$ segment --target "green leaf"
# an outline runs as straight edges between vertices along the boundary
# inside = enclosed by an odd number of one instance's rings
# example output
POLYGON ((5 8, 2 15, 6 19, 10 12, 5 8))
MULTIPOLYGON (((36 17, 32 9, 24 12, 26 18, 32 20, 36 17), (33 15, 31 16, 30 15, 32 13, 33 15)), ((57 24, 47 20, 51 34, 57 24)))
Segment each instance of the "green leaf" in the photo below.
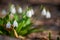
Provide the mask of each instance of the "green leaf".
POLYGON ((22 30, 29 30, 30 29, 32 24, 31 23, 28 25, 25 26, 27 27, 23 27, 22 30))
POLYGON ((2 34, 6 35, 9 35, 9 32, 6 30, 5 29, 3 26, 0 26, 0 32, 1 30, 2 34))
POLYGON ((25 21, 21 21, 23 22, 19 23, 18 28, 17 26, 16 30, 18 34, 20 32, 22 28, 25 23, 25 21))
POLYGON ((0 30, 0 34, 3 34, 2 30, 1 32, 0 30))
POLYGON ((3 19, 3 23, 6 24, 7 22, 8 20, 9 22, 9 14, 7 14, 3 19))
POLYGON ((27 34, 28 31, 31 27, 30 28, 31 24, 28 25, 25 26, 27 27, 22 27, 21 32, 20 30, 19 35, 23 35, 23 36, 27 34), (25 33, 25 31, 26 31, 26 32, 25 33))
POLYGON ((27 30, 24 30, 22 31, 18 34, 24 36, 27 32, 27 30))
POLYGON ((19 19, 18 15, 16 14, 14 14, 14 19, 18 21, 19 19))
POLYGON ((4 24, 3 23, 3 21, 1 17, 0 19, 0 25, 4 24))
POLYGON ((25 27, 31 23, 30 20, 31 19, 29 19, 25 20, 24 28, 25 27))
POLYGON ((49 40, 51 40, 51 33, 49 31, 49 40))

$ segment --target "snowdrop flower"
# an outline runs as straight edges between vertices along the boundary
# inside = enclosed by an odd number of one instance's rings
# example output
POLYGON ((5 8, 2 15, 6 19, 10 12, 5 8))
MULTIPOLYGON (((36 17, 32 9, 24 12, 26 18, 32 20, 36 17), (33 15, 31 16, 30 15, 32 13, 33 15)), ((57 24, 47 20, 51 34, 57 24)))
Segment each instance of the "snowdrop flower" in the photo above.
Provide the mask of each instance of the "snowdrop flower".
POLYGON ((43 8, 42 13, 43 16, 46 16, 46 12, 47 13, 45 8, 43 8))
POLYGON ((33 14, 34 16, 34 12, 32 8, 31 10, 27 11, 27 15, 26 13, 27 17, 32 17, 33 14))
POLYGON ((12 14, 15 14, 16 12, 15 6, 12 4, 10 10, 12 14))
POLYGON ((13 25, 13 27, 18 27, 18 24, 16 20, 14 20, 13 25))
POLYGON ((6 28, 11 28, 11 23, 9 21, 6 25, 6 28))
POLYGON ((6 10, 2 10, 2 14, 5 15, 7 14, 6 10))
POLYGON ((26 17, 32 17, 31 11, 28 11, 26 15, 28 16, 26 17))
POLYGON ((22 8, 20 6, 18 9, 18 13, 22 13, 22 8))
POLYGON ((31 11, 32 15, 34 15, 34 10, 33 9, 29 10, 31 11))
POLYGON ((51 13, 48 11, 47 10, 46 18, 51 18, 51 13))

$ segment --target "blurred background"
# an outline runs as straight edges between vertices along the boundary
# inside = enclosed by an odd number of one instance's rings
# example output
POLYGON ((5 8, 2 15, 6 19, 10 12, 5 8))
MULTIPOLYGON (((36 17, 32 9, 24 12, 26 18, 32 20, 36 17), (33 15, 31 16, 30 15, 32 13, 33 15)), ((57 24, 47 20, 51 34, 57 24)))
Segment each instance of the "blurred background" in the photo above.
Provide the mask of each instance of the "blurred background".
MULTIPOLYGON (((7 13, 3 14, 2 11, 3 10, 9 11, 8 10, 8 7, 9 3, 15 4, 16 5, 14 6, 19 5, 21 6, 23 10, 26 10, 27 7, 32 7, 34 11, 34 14, 31 18, 31 22, 33 23, 32 27, 39 29, 41 29, 45 31, 42 33, 40 32, 36 33, 32 33, 28 35, 31 39, 32 37, 35 38, 35 37, 40 38, 41 36, 46 37, 49 31, 50 32, 51 32, 53 37, 51 37, 55 40, 56 40, 55 37, 59 36, 60 38, 60 0, 0 0, 0 17, 4 17, 6 14, 7 13), (51 17, 50 18, 46 18, 46 17, 40 14, 42 14, 41 11, 42 13, 41 6, 42 4, 48 11, 49 9, 49 11, 51 15, 51 17), (40 36, 39 37, 39 35, 40 35, 40 36)), ((4 12, 5 12, 6 11, 4 11, 4 12)))

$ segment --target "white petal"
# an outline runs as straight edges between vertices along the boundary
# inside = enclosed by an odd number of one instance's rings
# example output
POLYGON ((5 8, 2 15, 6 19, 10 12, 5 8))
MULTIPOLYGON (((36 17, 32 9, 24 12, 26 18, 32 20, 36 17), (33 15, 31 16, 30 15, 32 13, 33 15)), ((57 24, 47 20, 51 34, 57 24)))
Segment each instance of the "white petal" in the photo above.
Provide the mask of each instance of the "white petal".
POLYGON ((45 7, 42 11, 42 15, 45 16, 46 16, 46 12, 47 14, 45 7))
POLYGON ((14 8, 12 8, 11 11, 12 14, 15 14, 16 13, 16 9, 14 8))
POLYGON ((6 28, 10 28, 11 27, 11 23, 9 21, 6 25, 6 28))
POLYGON ((51 18, 51 13, 48 11, 47 10, 46 18, 51 18))
POLYGON ((32 17, 33 14, 34 16, 34 10, 32 9, 28 11, 27 12, 27 17, 32 17))
POLYGON ((18 24, 16 20, 13 22, 13 26, 15 27, 18 27, 18 24))
POLYGON ((27 15, 26 13, 27 17, 32 17, 32 12, 31 11, 27 11, 27 15))
POLYGON ((2 14, 6 15, 7 14, 6 10, 2 10, 2 14))
POLYGON ((34 15, 34 10, 32 8, 31 11, 32 15, 34 15))
POLYGON ((11 13, 15 14, 16 12, 15 6, 12 4, 10 8, 11 13))
POLYGON ((22 8, 20 7, 19 6, 18 13, 22 13, 22 8))

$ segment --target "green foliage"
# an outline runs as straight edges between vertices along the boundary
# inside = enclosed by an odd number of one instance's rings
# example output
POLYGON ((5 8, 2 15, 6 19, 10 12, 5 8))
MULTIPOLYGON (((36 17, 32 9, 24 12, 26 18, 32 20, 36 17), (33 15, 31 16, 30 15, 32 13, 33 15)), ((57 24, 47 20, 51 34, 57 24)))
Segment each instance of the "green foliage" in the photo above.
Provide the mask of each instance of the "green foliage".
POLYGON ((49 40, 51 40, 51 33, 49 31, 49 40))
POLYGON ((4 25, 5 24, 9 21, 9 14, 7 14, 2 20, 4 25))
POLYGON ((6 30, 5 29, 3 26, 0 26, 0 34, 3 35, 9 35, 9 32, 6 30))
POLYGON ((13 29, 12 27, 11 31, 6 30, 6 26, 7 22, 11 22, 12 26, 15 19, 18 23, 18 27, 14 27, 14 29, 15 29, 18 34, 19 35, 20 35, 24 36, 29 34, 33 32, 39 32, 40 30, 33 28, 31 29, 32 24, 29 17, 26 16, 27 11, 31 8, 29 8, 24 12, 23 12, 20 14, 22 18, 20 19, 18 15, 20 15, 18 13, 14 14, 13 13, 14 17, 13 20, 10 20, 10 16, 9 15, 11 14, 9 10, 9 12, 4 18, 0 18, 0 34, 9 35, 10 36, 14 36, 14 33, 12 29, 13 29), (2 25, 3 25, 3 26, 2 27, 2 25))
POLYGON ((2 18, 0 18, 0 25, 4 24, 3 23, 2 18))
POLYGON ((19 19, 18 15, 16 14, 14 14, 14 19, 18 21, 19 19))

